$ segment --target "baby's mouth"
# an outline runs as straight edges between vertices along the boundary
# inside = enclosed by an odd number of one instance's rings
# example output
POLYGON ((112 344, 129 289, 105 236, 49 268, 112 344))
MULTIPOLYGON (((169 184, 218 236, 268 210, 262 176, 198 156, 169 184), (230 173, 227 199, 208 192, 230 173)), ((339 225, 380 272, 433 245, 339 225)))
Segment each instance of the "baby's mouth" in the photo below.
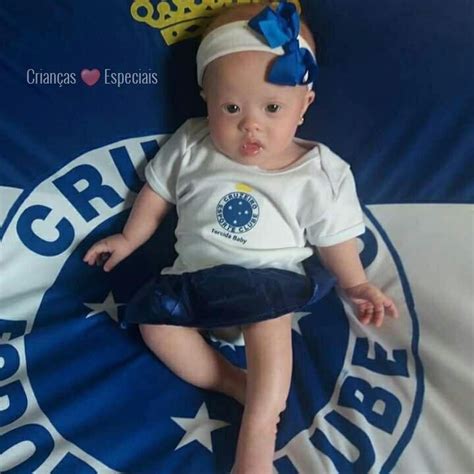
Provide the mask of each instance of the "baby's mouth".
POLYGON ((255 140, 246 140, 241 146, 241 153, 245 156, 254 156, 258 154, 262 149, 263 147, 261 143, 259 141, 255 140))

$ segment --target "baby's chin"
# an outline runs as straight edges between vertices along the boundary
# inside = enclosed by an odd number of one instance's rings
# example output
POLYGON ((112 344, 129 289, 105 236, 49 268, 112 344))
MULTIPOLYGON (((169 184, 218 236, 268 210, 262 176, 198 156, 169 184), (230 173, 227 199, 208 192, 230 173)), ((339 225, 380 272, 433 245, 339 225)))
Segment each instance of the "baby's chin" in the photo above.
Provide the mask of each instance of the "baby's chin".
POLYGON ((255 166, 262 167, 264 161, 264 156, 263 151, 259 153, 253 154, 249 155, 249 154, 236 153, 229 156, 231 160, 243 165, 250 166, 255 166))
POLYGON ((216 146, 219 152, 225 156, 229 159, 240 164, 250 166, 259 166, 264 158, 265 154, 263 148, 248 150, 243 150, 239 148, 235 150, 229 150, 221 149, 216 146))

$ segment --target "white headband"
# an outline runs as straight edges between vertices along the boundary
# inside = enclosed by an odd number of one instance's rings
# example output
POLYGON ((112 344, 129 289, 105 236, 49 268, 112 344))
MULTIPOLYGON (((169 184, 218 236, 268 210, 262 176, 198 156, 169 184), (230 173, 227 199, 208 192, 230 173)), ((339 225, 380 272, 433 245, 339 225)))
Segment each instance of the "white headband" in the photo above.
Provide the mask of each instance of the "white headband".
MULTIPOLYGON (((248 26, 248 21, 244 20, 226 24, 215 29, 208 34, 202 41, 199 47, 196 58, 197 64, 197 79, 198 83, 202 88, 202 82, 205 69, 211 62, 220 57, 233 53, 248 51, 258 51, 269 52, 278 55, 283 55, 284 51, 283 47, 271 48, 262 40, 262 37, 248 26)), ((300 34, 298 38, 301 47, 309 50, 314 59, 315 57, 309 45, 300 34)))

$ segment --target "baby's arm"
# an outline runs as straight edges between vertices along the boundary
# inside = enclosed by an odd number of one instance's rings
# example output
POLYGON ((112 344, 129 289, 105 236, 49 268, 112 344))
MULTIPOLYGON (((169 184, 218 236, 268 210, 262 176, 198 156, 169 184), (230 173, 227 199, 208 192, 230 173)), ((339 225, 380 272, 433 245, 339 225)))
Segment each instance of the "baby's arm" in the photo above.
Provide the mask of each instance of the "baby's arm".
POLYGON ((91 265, 104 263, 104 270, 109 271, 150 238, 156 230, 172 205, 151 189, 149 185, 145 184, 135 200, 132 210, 123 230, 121 234, 116 234, 101 240, 93 245, 84 256, 83 261, 91 265))
POLYGON ((336 277, 339 285, 357 307, 357 315, 360 321, 364 324, 373 323, 377 328, 382 325, 385 312, 396 318, 398 317, 398 312, 394 302, 375 286, 369 283, 361 262, 359 256, 356 239, 349 240, 332 246, 324 247, 318 247, 319 254, 324 264, 336 277))

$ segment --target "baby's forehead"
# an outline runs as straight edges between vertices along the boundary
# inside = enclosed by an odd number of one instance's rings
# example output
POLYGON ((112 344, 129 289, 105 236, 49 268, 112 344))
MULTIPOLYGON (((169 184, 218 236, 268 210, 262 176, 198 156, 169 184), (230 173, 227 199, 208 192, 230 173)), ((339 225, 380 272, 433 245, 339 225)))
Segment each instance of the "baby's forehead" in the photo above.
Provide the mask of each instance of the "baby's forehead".
POLYGON ((234 101, 252 103, 271 103, 275 102, 284 103, 291 102, 299 97, 301 93, 300 89, 306 90, 305 86, 299 87, 278 85, 268 82, 264 76, 258 77, 251 75, 248 80, 244 80, 240 77, 235 76, 228 80, 221 75, 217 74, 208 82, 208 87, 205 87, 205 93, 208 98, 212 97, 218 101, 234 101))

